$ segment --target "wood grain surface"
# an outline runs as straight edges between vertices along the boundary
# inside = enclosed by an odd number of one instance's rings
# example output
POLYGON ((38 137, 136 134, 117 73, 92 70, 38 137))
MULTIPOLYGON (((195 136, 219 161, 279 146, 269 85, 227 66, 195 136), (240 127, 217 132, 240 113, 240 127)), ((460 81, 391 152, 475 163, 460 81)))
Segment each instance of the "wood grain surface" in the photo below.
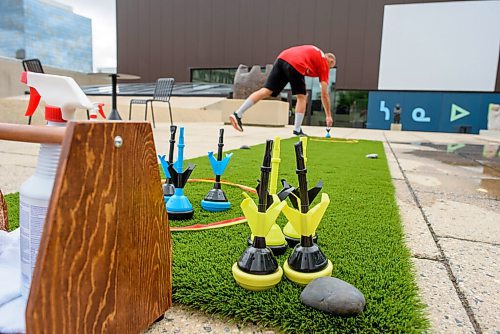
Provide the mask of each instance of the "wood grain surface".
POLYGON ((23 125, 16 124, 0 123, 0 140, 5 140, 36 143, 46 143, 61 144, 65 136, 65 127, 49 127, 45 126, 23 125))
POLYGON ((5 200, 1 190, 0 191, 0 230, 8 231, 8 226, 9 228, 8 221, 8 213, 7 204, 5 200))
POLYGON ((53 192, 40 246, 26 313, 27 333, 138 333, 162 315, 171 306, 171 243, 152 131, 149 123, 112 122, 85 122, 68 124, 53 192), (119 148, 115 147, 114 136, 121 136, 124 144, 119 148))

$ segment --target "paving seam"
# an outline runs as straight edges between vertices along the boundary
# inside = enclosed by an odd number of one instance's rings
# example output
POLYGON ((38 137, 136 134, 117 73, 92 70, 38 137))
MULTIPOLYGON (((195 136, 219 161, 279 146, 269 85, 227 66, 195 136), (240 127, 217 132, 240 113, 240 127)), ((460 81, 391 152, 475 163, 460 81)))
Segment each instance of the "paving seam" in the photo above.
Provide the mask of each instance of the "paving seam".
POLYGON ((453 273, 450 263, 438 241, 438 237, 432 227, 422 207, 418 198, 405 173, 392 147, 390 142, 387 138, 384 131, 383 134, 386 142, 390 149, 392 154, 393 155, 404 178, 406 184, 415 202, 421 213, 424 220, 425 221, 433 239, 441 255, 441 260, 436 260, 442 263, 445 267, 449 277, 462 304, 469 318, 473 327, 477 334, 482 334, 483 332, 467 299, 464 293, 458 285, 457 280, 453 273))
MULTIPOLYGON (((467 199, 473 199, 485 201, 498 201, 495 197, 485 196, 480 194, 476 195, 472 195, 472 194, 468 195, 464 195, 452 194, 448 192, 433 191, 414 189, 415 193, 420 193, 438 195, 449 196, 450 198, 467 199)), ((397 179, 400 180, 404 180, 402 179, 397 179)))
POLYGON ((498 243, 489 242, 485 241, 474 240, 462 238, 455 237, 449 236, 437 236, 441 239, 450 239, 462 241, 467 242, 469 242, 483 244, 497 247, 500 246, 500 244, 498 243))
POLYGON ((426 260, 438 262, 442 262, 441 259, 432 258, 424 256, 416 255, 412 255, 412 258, 423 260, 426 260))

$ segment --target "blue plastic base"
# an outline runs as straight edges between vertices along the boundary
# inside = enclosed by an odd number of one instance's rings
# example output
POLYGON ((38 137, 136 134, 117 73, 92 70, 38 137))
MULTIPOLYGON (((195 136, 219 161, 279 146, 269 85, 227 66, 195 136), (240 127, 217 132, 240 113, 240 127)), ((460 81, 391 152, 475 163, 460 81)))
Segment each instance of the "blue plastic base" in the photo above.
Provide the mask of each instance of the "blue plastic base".
POLYGON ((232 203, 228 202, 218 202, 202 200, 201 203, 202 208, 207 211, 214 212, 219 212, 224 211, 230 209, 232 203))
POLYGON ((164 200, 166 204, 172 196, 168 196, 164 195, 164 200))
MULTIPOLYGON (((177 219, 187 219, 191 218, 194 212, 193 208, 188 198, 184 195, 174 194, 168 201, 166 204, 166 208, 170 219, 176 220, 177 219)), ((176 193, 177 192, 182 189, 176 189, 176 193)))

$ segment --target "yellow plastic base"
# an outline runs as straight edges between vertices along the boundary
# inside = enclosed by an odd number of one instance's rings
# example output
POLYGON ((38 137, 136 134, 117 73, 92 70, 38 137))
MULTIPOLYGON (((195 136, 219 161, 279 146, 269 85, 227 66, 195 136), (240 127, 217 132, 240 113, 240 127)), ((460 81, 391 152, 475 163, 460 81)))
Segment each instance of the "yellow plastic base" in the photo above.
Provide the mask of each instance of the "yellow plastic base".
POLYGON ((320 277, 327 277, 331 276, 333 270, 333 266, 332 262, 328 259, 328 265, 322 270, 318 272, 310 273, 304 273, 293 270, 288 264, 286 260, 283 266, 284 272, 287 278, 292 281, 300 285, 304 286, 308 284, 313 280, 320 277))
POLYGON ((288 223, 284 226, 283 231, 284 235, 291 238, 298 239, 300 240, 301 236, 294 228, 292 224, 290 222, 286 222, 288 223))
POLYGON ((243 271, 238 267, 237 263, 233 263, 232 270, 233 276, 237 283, 242 287, 248 290, 255 291, 261 291, 273 288, 273 287, 279 283, 283 274, 283 270, 280 266, 275 273, 267 275, 255 275, 247 273, 243 271))
MULTIPOLYGON (((286 245, 286 241, 283 232, 282 232, 280 227, 276 223, 271 226, 271 228, 269 232, 265 237, 267 247, 268 246, 279 246, 286 245)), ((252 233, 251 238, 252 242, 254 237, 254 236, 252 233)), ((300 234, 299 237, 300 239, 300 234)))

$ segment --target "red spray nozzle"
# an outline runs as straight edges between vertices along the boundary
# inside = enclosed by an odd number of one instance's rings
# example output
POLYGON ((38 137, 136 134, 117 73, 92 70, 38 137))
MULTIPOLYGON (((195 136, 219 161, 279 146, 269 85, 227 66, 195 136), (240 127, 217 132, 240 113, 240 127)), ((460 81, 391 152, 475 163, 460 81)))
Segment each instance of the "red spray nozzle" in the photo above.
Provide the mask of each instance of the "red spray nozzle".
POLYGON ((30 98, 28 107, 26 111, 25 116, 32 116, 37 108, 40 101, 41 97, 37 90, 35 88, 31 87, 30 88, 30 98))
POLYGON ((75 119, 75 114, 76 108, 85 109, 93 109, 97 114, 97 109, 83 92, 76 82, 72 78, 63 76, 32 72, 24 72, 21 76, 21 81, 26 83, 30 88, 30 99, 28 109, 26 113, 27 117, 33 115, 41 99, 43 99, 46 105, 60 109, 63 120, 71 120, 75 119))
MULTIPOLYGON (((41 97, 37 90, 35 88, 31 87, 30 88, 30 98, 28 107, 26 111, 25 116, 32 116, 37 108, 40 101, 41 97)), ((25 70, 21 75, 21 82, 25 84, 27 84, 27 73, 25 70)))
POLYGON ((97 119, 97 111, 101 116, 102 118, 106 119, 106 116, 102 108, 104 105, 104 103, 94 103, 94 107, 91 111, 90 115, 90 119, 95 120, 97 119))
POLYGON ((101 116, 105 119, 106 119, 106 116, 104 112, 102 107, 104 106, 104 103, 99 103, 98 106, 98 111, 101 116))

